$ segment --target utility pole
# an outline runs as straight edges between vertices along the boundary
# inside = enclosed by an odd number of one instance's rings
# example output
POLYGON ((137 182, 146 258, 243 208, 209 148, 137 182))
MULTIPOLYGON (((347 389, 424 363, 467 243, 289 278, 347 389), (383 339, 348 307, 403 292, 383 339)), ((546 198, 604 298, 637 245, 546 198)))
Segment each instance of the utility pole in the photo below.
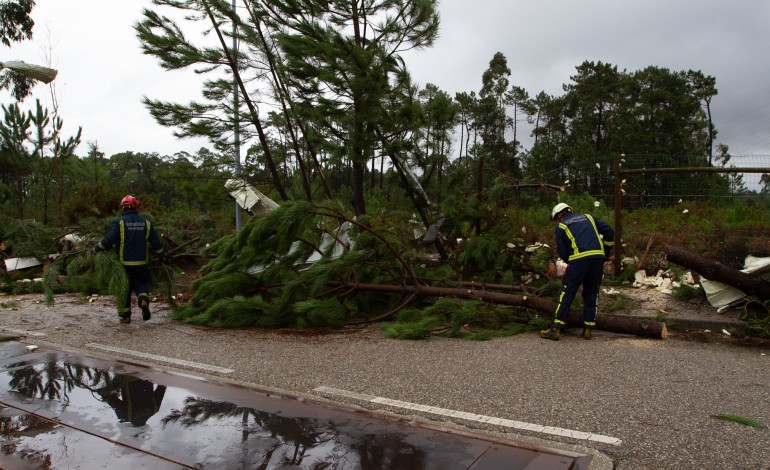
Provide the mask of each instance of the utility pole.
POLYGON ((615 236, 614 245, 614 260, 613 265, 615 278, 618 278, 620 274, 623 248, 622 231, 622 183, 620 170, 621 166, 621 158, 626 154, 620 154, 616 151, 614 154, 614 163, 613 167, 615 192, 614 213, 615 236))

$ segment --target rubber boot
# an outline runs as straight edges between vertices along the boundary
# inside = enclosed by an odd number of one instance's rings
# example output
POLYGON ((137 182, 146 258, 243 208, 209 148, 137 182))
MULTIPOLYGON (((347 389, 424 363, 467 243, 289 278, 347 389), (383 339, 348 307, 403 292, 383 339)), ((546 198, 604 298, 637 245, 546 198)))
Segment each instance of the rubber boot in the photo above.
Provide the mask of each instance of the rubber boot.
POLYGON ((591 330, 590 328, 586 327, 585 327, 582 334, 583 338, 587 340, 591 340, 592 339, 591 330))
POLYGON ((552 327, 551 329, 545 330, 540 331, 540 336, 545 339, 548 339, 556 341, 560 339, 561 329, 552 327))
POLYGON ((142 311, 142 317, 144 321, 150 320, 151 318, 151 313, 149 307, 149 300, 147 299, 140 299, 142 300, 138 303, 140 304, 140 308, 142 311))

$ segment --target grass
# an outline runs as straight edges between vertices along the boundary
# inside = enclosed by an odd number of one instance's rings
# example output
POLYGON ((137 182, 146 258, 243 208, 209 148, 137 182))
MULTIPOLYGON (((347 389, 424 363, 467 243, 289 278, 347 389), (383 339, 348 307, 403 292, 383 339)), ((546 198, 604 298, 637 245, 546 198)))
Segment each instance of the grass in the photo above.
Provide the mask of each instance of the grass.
POLYGON ((627 307, 628 297, 621 293, 616 296, 615 301, 612 306, 609 307, 610 311, 616 311, 623 310, 627 307))
POLYGON ((679 301, 688 301, 693 299, 697 297, 700 290, 686 284, 683 284, 673 289, 673 294, 674 298, 679 301))
POLYGON ((667 313, 661 310, 659 310, 652 318, 656 321, 665 323, 668 328, 674 329, 677 325, 677 323, 669 318, 667 313))

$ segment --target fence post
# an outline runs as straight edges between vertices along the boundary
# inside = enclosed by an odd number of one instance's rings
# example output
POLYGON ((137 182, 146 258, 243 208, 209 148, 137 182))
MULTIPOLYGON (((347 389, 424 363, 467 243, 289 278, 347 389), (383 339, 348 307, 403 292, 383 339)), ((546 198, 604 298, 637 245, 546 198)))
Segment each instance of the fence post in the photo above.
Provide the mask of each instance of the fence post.
POLYGON ((616 151, 614 154, 614 163, 613 167, 615 187, 614 214, 615 221, 614 225, 615 233, 614 258, 613 263, 614 273, 616 278, 621 274, 622 248, 622 218, 621 214, 622 200, 622 183, 620 171, 620 154, 616 151))

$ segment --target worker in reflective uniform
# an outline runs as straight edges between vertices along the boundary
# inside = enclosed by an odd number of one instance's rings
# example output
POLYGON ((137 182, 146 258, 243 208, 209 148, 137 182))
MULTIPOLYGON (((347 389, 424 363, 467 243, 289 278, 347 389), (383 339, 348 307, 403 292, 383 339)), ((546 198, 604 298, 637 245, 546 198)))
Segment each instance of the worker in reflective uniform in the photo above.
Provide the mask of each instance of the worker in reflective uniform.
POLYGON ((163 254, 163 245, 155 230, 154 225, 148 220, 138 214, 139 201, 131 195, 126 195, 120 202, 122 216, 114 220, 105 236, 93 249, 93 253, 115 246, 116 253, 119 261, 125 269, 129 283, 129 290, 126 298, 117 299, 118 313, 121 323, 130 323, 131 317, 131 294, 135 293, 145 321, 151 319, 149 291, 149 283, 150 279, 148 265, 150 251, 159 256, 163 254))
POLYGON ((611 226, 599 219, 588 214, 575 214, 570 206, 564 203, 558 203, 551 212, 551 220, 557 222, 555 230, 557 253, 568 265, 564 275, 554 320, 550 328, 540 332, 540 336, 547 339, 558 340, 562 331, 567 325, 567 319, 571 304, 578 290, 582 286, 584 324, 583 337, 591 340, 591 329, 595 327, 599 291, 603 276, 604 263, 610 257, 614 242, 614 231, 611 226))

